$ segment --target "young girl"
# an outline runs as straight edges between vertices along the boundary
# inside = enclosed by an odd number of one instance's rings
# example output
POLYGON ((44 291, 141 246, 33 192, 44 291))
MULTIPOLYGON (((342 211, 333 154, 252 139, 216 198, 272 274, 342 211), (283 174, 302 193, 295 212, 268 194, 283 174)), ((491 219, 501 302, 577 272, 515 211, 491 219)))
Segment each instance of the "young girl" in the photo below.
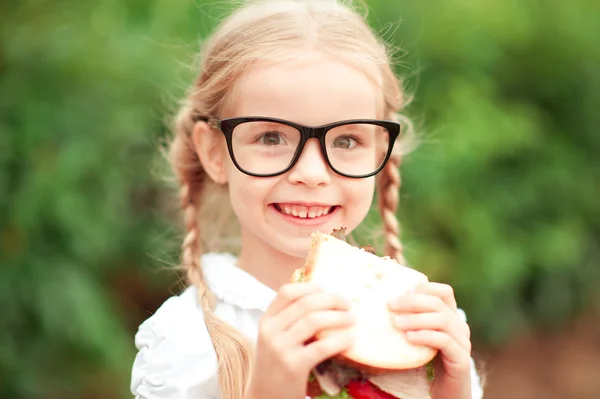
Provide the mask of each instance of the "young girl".
MULTIPOLYGON (((133 366, 131 389, 136 398, 158 399, 245 398, 304 398, 309 371, 324 360, 347 349, 352 343, 352 336, 336 336, 304 344, 320 330, 348 326, 353 322, 347 303, 308 284, 289 284, 293 271, 303 265, 313 230, 329 232, 344 225, 351 233, 368 214, 377 187, 388 255, 404 263, 395 213, 400 185, 399 166, 402 141, 398 141, 403 97, 385 49, 358 13, 334 0, 274 0, 248 3, 222 23, 205 45, 200 72, 176 119, 176 134, 170 147, 170 160, 180 182, 186 232, 182 256, 190 287, 167 301, 140 327, 135 340, 139 352, 133 366), (202 253, 200 237, 211 238, 215 217, 231 206, 241 232, 241 249, 236 257, 227 253, 202 253)), ((482 394, 471 358, 469 328, 449 286, 429 282, 410 295, 390 301, 390 309, 397 314, 396 324, 412 342, 439 348, 441 362, 432 391, 433 399, 480 398, 482 394)))

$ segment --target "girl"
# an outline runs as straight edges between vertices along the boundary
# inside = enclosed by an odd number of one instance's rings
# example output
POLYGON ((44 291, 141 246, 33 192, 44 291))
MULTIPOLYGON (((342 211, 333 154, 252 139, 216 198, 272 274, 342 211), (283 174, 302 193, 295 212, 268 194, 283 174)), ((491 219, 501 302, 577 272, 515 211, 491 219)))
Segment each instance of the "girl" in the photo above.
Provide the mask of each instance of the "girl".
MULTIPOLYGON (((302 266, 313 230, 329 232, 344 225, 350 233, 368 214, 377 184, 388 254, 403 262, 398 223, 395 217, 400 181, 398 170, 403 144, 398 142, 403 94, 390 66, 384 45, 378 41, 358 13, 334 0, 274 0, 248 3, 224 21, 205 45, 200 73, 177 117, 174 138, 170 148, 170 160, 180 182, 186 232, 182 256, 190 287, 168 301, 138 329, 135 346, 140 350, 133 366, 131 389, 136 398, 158 399, 243 398, 304 398, 309 371, 324 360, 350 347, 352 336, 331 337, 305 344, 318 330, 352 325, 349 304, 308 284, 289 284, 293 271, 302 266), (216 252, 201 254, 201 238, 214 236, 215 217, 230 205, 240 226, 241 246, 238 256, 216 252)), ((430 282, 411 295, 390 301, 390 309, 398 314, 397 327, 408 332, 409 340, 441 349, 441 364, 432 393, 433 399, 481 398, 479 383, 471 362, 469 329, 456 304, 451 287, 430 282)))

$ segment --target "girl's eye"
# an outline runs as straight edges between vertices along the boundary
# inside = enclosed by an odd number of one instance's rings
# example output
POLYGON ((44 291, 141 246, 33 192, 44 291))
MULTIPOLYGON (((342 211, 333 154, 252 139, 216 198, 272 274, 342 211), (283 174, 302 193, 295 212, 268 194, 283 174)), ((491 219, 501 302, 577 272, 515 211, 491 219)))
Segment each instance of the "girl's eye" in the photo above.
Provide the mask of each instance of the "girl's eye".
POLYGON ((263 144, 268 146, 279 145, 284 143, 284 141, 280 133, 274 132, 267 132, 260 136, 258 140, 260 144, 263 144))
POLYGON ((358 141, 354 138, 350 136, 341 136, 337 138, 333 141, 333 146, 337 148, 348 149, 354 148, 357 145, 358 141))

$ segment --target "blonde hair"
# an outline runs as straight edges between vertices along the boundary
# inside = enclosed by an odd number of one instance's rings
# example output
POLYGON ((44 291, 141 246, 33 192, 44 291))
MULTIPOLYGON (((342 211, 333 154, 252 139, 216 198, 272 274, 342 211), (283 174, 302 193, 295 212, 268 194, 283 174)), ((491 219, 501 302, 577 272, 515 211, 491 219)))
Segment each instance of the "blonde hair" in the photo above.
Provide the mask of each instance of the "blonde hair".
MULTIPOLYGON (((211 199, 220 197, 225 189, 212 182, 203 169, 190 138, 195 125, 194 115, 218 116, 226 105, 235 82, 253 62, 265 60, 281 61, 286 58, 296 57, 303 52, 318 51, 340 59, 364 71, 382 90, 383 117, 403 122, 404 137, 410 137, 410 122, 398 113, 406 103, 401 86, 390 65, 390 54, 386 47, 372 32, 361 13, 349 5, 343 5, 334 0, 267 0, 248 2, 223 21, 212 36, 205 42, 200 59, 199 76, 183 102, 175 120, 175 135, 170 145, 169 158, 173 169, 181 185, 180 196, 183 211, 186 234, 182 247, 182 260, 189 282, 197 287, 199 302, 204 312, 205 321, 215 349, 219 364, 219 383, 222 399, 242 398, 250 368, 252 347, 244 335, 215 316, 214 311, 216 300, 205 281, 200 263, 202 238, 215 235, 206 233, 207 221, 200 214, 206 211, 211 199)), ((396 143, 393 155, 387 165, 377 178, 378 204, 383 221, 387 255, 404 263, 396 210, 399 200, 400 178, 399 169, 402 152, 407 146, 396 143)))

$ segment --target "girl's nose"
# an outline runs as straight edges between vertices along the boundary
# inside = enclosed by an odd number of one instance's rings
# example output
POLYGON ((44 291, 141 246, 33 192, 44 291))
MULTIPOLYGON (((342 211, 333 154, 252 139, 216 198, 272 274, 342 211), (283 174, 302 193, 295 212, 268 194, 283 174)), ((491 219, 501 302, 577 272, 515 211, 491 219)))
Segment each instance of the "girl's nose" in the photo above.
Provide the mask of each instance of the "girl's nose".
POLYGON ((315 187, 325 185, 331 183, 331 175, 332 171, 329 168, 321 150, 318 140, 313 138, 307 141, 297 162, 289 173, 288 178, 291 183, 296 184, 304 184, 308 186, 315 187))

